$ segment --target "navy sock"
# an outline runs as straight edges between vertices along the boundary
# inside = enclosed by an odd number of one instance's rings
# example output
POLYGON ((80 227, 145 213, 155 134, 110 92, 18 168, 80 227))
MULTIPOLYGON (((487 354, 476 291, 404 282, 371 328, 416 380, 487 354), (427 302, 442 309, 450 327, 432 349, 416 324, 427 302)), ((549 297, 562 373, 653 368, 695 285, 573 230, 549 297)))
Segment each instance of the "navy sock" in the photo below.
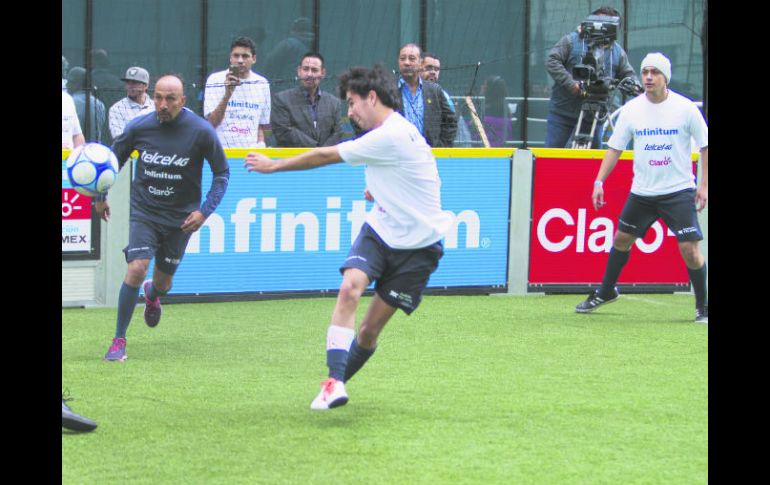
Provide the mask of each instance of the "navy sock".
POLYGON ((692 284, 696 302, 696 307, 701 307, 708 304, 707 283, 706 285, 707 273, 707 266, 704 260, 704 265, 699 269, 695 270, 688 268, 689 277, 692 284))
POLYGON ((357 339, 354 338, 350 348, 348 361, 345 370, 343 382, 347 382, 366 362, 371 357, 377 348, 369 349, 361 347, 357 344, 357 339))
POLYGON ((348 360, 349 352, 341 349, 329 349, 327 352, 327 365, 329 369, 329 376, 340 381, 344 381, 344 374, 348 360))
POLYGON ((609 257, 603 279, 598 293, 603 296, 609 296, 614 294, 617 281, 623 268, 629 259, 630 251, 623 252, 612 247, 609 253, 609 257))
POLYGON ((129 286, 124 282, 121 287, 119 292, 117 316, 117 325, 115 337, 118 338, 120 337, 125 338, 127 329, 130 323, 136 305, 138 300, 139 288, 136 288, 129 286))
POLYGON ((153 301, 158 297, 159 293, 154 286, 154 285, 151 280, 149 287, 147 287, 145 296, 151 301, 153 301))

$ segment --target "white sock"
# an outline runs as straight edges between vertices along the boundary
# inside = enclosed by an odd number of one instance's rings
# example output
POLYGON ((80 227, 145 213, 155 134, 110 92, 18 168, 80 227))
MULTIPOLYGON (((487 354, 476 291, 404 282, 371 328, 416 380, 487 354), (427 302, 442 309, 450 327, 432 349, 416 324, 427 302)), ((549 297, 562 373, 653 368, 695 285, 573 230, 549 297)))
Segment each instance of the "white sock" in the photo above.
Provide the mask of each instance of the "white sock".
POLYGON ((355 332, 354 329, 338 326, 333 324, 329 326, 327 333, 327 343, 326 350, 340 350, 349 351, 352 341, 355 336, 355 332))

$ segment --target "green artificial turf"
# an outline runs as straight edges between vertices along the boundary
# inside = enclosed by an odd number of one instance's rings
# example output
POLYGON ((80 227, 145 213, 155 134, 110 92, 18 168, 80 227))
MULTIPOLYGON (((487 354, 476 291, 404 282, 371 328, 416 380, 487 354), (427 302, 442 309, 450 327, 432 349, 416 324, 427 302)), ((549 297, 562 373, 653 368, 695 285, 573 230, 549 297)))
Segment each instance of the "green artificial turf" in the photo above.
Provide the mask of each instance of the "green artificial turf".
MULTIPOLYGON (((695 324, 692 295, 628 295, 592 314, 575 314, 574 307, 582 296, 428 296, 412 317, 398 312, 383 332, 375 355, 347 385, 350 401, 346 406, 319 413, 308 408, 325 376, 325 334, 335 300, 328 298, 222 303, 165 305, 161 325, 151 330, 143 322, 140 304, 128 331, 127 362, 102 361, 114 333, 115 309, 62 309, 62 388, 70 391, 72 409, 98 422, 97 430, 82 435, 62 430, 62 484, 457 484, 695 484, 708 482, 708 326, 695 324)), ((358 312, 361 317, 370 298, 364 298, 358 312)))

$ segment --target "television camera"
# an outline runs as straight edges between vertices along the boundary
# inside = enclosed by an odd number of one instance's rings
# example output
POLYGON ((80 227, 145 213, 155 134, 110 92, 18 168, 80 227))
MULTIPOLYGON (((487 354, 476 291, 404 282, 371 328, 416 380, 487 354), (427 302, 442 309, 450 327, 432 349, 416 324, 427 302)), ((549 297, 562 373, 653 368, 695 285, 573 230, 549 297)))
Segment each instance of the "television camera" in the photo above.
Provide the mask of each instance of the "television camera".
POLYGON ((620 20, 618 16, 590 15, 580 26, 580 36, 588 45, 588 51, 582 58, 580 63, 573 67, 573 78, 580 83, 580 96, 584 98, 572 142, 572 148, 586 149, 591 147, 592 141, 596 130, 597 122, 603 123, 608 114, 608 109, 613 93, 617 90, 628 96, 635 96, 641 92, 641 87, 631 78, 626 78, 621 81, 617 81, 604 72, 604 57, 611 48, 611 44, 616 40, 620 20), (589 133, 580 133, 584 119, 592 119, 592 124, 589 133))

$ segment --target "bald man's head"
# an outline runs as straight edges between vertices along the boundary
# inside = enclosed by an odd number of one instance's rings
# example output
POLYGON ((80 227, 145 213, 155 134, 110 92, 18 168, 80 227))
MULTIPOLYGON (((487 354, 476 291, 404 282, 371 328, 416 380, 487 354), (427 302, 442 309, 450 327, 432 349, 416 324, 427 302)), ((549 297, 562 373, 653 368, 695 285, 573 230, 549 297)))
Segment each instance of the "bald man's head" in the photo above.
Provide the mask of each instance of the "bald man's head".
POLYGON ((161 123, 166 123, 175 119, 181 111, 185 104, 186 100, 183 83, 177 76, 171 75, 164 75, 159 78, 156 83, 153 97, 158 118, 161 123))

